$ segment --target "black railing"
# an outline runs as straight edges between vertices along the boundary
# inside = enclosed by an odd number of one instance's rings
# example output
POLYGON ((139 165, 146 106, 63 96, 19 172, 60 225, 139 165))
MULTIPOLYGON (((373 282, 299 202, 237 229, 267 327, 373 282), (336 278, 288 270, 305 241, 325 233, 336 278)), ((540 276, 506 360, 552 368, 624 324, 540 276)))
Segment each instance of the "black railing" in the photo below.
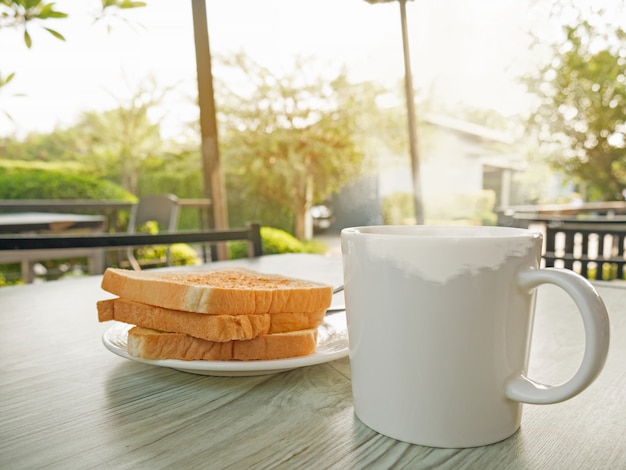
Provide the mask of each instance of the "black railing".
POLYGON ((601 280, 624 279, 626 260, 625 250, 626 232, 626 201, 608 201, 577 204, 560 204, 516 206, 498 209, 498 225, 529 228, 541 231, 544 235, 543 259, 546 267, 560 267, 574 270, 587 278, 601 280))
POLYGON ((152 234, 128 234, 120 233, 72 235, 20 235, 0 236, 0 250, 27 250, 50 249, 97 248, 130 247, 148 245, 167 245, 175 243, 212 243, 236 240, 244 240, 250 242, 250 256, 262 256, 262 247, 259 223, 251 223, 246 228, 238 229, 196 231, 184 232, 186 231, 152 234))
POLYGON ((624 279, 624 267, 626 263, 625 251, 626 217, 617 217, 612 219, 594 220, 553 220, 546 222, 545 249, 543 258, 547 267, 562 267, 574 270, 585 277, 599 280, 624 279))

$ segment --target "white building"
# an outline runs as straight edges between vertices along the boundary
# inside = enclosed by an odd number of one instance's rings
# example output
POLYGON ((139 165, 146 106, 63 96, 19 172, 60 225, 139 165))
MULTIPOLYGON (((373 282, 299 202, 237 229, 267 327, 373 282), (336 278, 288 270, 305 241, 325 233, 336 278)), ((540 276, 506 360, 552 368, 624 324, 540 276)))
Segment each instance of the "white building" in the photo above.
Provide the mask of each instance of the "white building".
MULTIPOLYGON (((495 194, 494 206, 501 207, 511 204, 513 173, 526 169, 526 164, 516 150, 515 140, 506 134, 472 123, 442 116, 428 115, 423 120, 418 138, 420 150, 420 176, 424 203, 427 217, 429 213, 437 218, 448 217, 453 213, 463 213, 463 200, 469 204, 485 190, 492 190, 495 194)), ((353 225, 377 223, 383 222, 379 207, 384 197, 397 193, 411 193, 413 189, 409 157, 405 156, 379 156, 377 175, 367 176, 344 190, 333 202, 338 228, 353 225)))

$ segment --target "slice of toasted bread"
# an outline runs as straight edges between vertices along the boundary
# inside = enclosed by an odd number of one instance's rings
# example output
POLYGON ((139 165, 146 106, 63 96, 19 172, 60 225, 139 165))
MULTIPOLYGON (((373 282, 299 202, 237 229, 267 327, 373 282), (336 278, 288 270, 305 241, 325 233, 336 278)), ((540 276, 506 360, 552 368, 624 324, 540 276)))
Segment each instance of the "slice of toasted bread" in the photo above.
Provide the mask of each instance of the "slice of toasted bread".
POLYGON ((317 330, 313 329, 259 336, 251 340, 241 341, 217 342, 208 341, 180 333, 167 333, 140 327, 133 327, 128 334, 127 351, 133 356, 145 359, 160 360, 168 359, 187 360, 268 360, 304 356, 315 352, 317 336, 317 330))
POLYGON ((300 279, 291 278, 275 274, 263 274, 244 268, 223 269, 210 271, 168 271, 164 272, 134 271, 110 268, 105 271, 102 282, 103 289, 120 297, 142 303, 182 311, 210 314, 241 315, 293 312, 318 312, 328 308, 332 300, 332 286, 300 279))
POLYGON ((163 308, 117 298, 97 302, 98 316, 100 322, 115 320, 142 327, 168 332, 184 333, 192 336, 210 341, 221 342, 236 340, 248 340, 261 335, 291 331, 317 328, 323 321, 325 310, 308 313, 289 313, 238 315, 209 315, 163 308))

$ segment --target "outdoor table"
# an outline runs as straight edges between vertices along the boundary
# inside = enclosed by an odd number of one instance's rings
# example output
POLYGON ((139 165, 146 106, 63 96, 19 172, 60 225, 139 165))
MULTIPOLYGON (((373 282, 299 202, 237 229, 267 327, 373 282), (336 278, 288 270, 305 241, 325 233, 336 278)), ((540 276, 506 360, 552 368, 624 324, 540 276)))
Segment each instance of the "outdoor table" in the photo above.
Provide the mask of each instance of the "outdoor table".
MULTIPOLYGON (((51 233, 58 234, 68 232, 100 232, 106 228, 107 220, 105 216, 47 212, 22 212, 18 213, 0 213, 0 234, 51 233)), ((34 281, 33 264, 42 260, 76 257, 87 257, 89 274, 102 273, 104 268, 104 251, 99 249, 65 248, 63 249, 50 249, 32 250, 28 252, 22 251, 0 251, 0 264, 7 263, 20 263, 21 267, 22 278, 29 283, 34 281)))
POLYGON ((22 212, 20 213, 12 213, 0 214, 0 233, 16 233, 39 232, 43 231, 58 232, 77 229, 100 230, 104 229, 106 225, 106 217, 97 215, 86 215, 76 214, 41 212, 22 212))
MULTIPOLYGON (((490 446, 466 449, 436 449, 404 443, 376 433, 358 420, 353 411, 348 357, 317 365, 302 367, 275 374, 246 377, 203 376, 128 360, 111 353, 101 343, 102 335, 112 324, 97 322, 96 301, 113 297, 100 289, 101 275, 38 284, 0 288, 0 468, 23 469, 48 468, 283 468, 306 469, 388 468, 607 469, 626 468, 626 289, 622 283, 596 283, 597 288, 608 307, 612 335, 608 361, 598 380, 580 395, 559 405, 525 405, 521 430, 508 439, 490 446)), ((583 326, 570 298, 553 286, 540 287, 531 357, 531 378, 553 384, 569 378, 579 366, 584 342, 583 326)), ((263 271, 283 273, 339 285, 342 281, 341 258, 317 255, 289 254, 214 263, 212 268, 241 264, 263 271)), ((333 303, 341 305, 341 293, 333 303)))
POLYGON ((135 203, 129 201, 115 200, 72 199, 0 199, 0 212, 60 212, 81 210, 82 211, 102 211, 104 212, 131 209, 135 203))

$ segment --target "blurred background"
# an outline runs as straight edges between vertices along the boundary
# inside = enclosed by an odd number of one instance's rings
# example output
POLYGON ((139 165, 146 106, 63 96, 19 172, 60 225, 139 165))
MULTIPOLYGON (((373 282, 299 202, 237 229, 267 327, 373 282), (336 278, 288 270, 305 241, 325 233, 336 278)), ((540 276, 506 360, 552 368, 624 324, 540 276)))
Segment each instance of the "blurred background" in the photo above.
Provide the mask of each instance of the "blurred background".
MULTIPOLYGON (((4 1, 0 5, 0 199, 137 199, 150 194, 174 194, 180 198, 213 198, 213 206, 225 205, 228 225, 239 226, 251 220, 285 231, 301 241, 338 233, 342 227, 380 223, 428 223, 497 224, 501 215, 518 206, 623 201, 626 182, 626 49, 622 0, 501 0, 465 1, 263 0, 204 0, 211 55, 220 167, 225 196, 218 202, 207 182, 199 119, 197 67, 192 6, 197 0, 97 1, 4 1), (416 155, 410 150, 400 6, 405 3, 417 143, 416 155)), ((181 213, 180 229, 198 227, 197 212, 181 213)))

